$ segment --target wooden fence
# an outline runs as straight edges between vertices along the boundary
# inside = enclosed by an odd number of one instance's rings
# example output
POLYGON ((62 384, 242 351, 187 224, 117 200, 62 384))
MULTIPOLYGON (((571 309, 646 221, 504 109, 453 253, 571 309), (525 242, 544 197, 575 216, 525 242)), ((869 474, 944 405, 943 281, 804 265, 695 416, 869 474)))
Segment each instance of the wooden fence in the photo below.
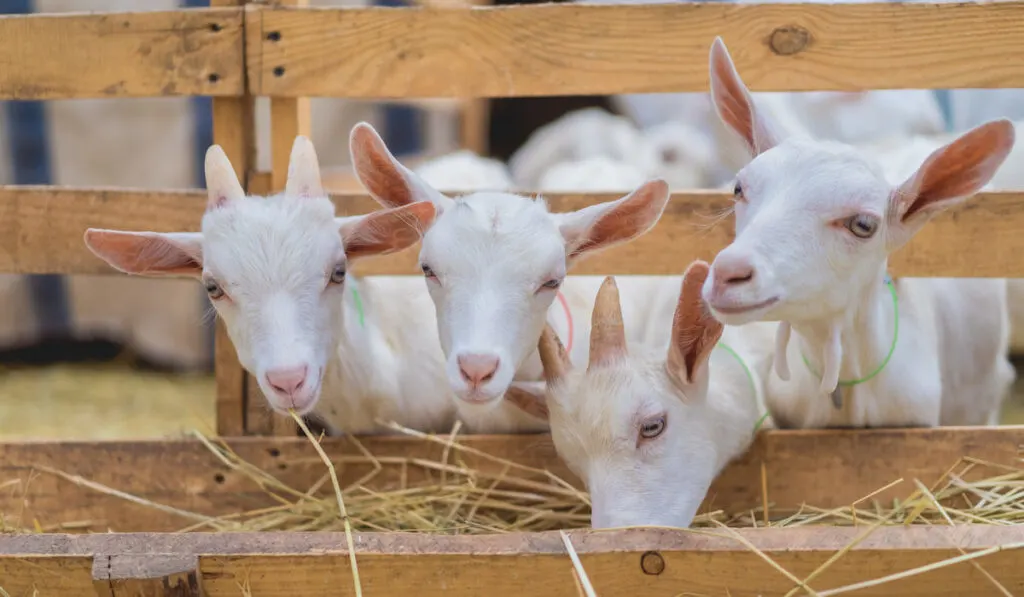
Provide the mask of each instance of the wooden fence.
MULTIPOLYGON (((707 91, 707 52, 714 37, 722 34, 745 80, 754 91, 1024 87, 1024 2, 969 4, 738 5, 722 4, 323 9, 228 0, 213 0, 214 8, 155 12, 0 17, 0 99, 52 99, 93 97, 214 96, 214 141, 223 146, 248 191, 261 194, 283 188, 292 139, 309 128, 308 96, 396 99, 440 97, 465 99, 546 95, 707 91), (272 171, 255 172, 252 109, 255 96, 272 98, 272 171)), ((353 592, 343 539, 330 535, 109 535, 78 537, 44 534, 0 538, 0 585, 9 595, 335 595, 353 592)), ((32 472, 48 466, 168 505, 214 514, 267 503, 268 496, 218 461, 196 441, 0 443, 0 516, 35 521, 43 531, 72 520, 93 520, 92 530, 161 533, 184 526, 173 514, 136 506, 73 481, 32 472)), ((901 430, 763 432, 749 453, 722 473, 708 497, 719 509, 744 510, 770 497, 777 508, 795 509, 805 502, 839 507, 903 478, 876 498, 899 498, 920 482, 933 484, 962 456, 1019 466, 1024 427, 901 430)), ((197 230, 206 192, 0 186, 0 273, 112 273, 81 242, 86 227, 197 230)), ((576 594, 565 549, 558 536, 453 537, 359 534, 357 548, 367 594, 392 595, 412 589, 419 595, 576 594)), ((796 585, 738 540, 661 530, 571 533, 599 595, 782 594, 796 585)), ((894 274, 919 276, 1024 277, 1024 192, 988 192, 933 223, 893 259, 894 274)), ((811 583, 818 591, 896 572, 966 552, 993 548, 983 569, 1010 591, 1024 590, 1022 527, 968 527, 881 528, 811 583)), ((309 487, 323 472, 307 462, 316 455, 285 418, 269 416, 257 386, 243 371, 220 324, 216 356, 218 432, 244 457, 309 487)), ((729 199, 719 192, 675 193, 664 218, 647 236, 581 264, 574 274, 678 274, 693 258, 710 258, 729 241, 728 225, 709 226, 709 216, 729 199)), ((862 532, 852 528, 748 529, 737 534, 802 579, 862 532)), ((864 595, 999 594, 976 567, 964 563, 859 591, 864 595)), ((546 435, 523 435, 467 439, 510 460, 563 471, 546 435)), ((366 439, 374 454, 433 454, 436 444, 407 438, 366 439)), ((366 263, 360 273, 414 273, 414 249, 366 263)), ((343 213, 362 213, 377 208, 364 194, 333 197, 343 213)), ((607 197, 564 195, 548 198, 555 210, 577 208, 607 197)), ((325 440, 327 453, 338 456, 353 450, 344 440, 325 440)))

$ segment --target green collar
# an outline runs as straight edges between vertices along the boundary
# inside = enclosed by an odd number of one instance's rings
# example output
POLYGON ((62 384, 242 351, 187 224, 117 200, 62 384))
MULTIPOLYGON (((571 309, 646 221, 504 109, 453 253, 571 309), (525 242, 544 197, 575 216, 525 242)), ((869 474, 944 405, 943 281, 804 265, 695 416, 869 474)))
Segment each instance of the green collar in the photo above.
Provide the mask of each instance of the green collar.
MULTIPOLYGON (((756 403, 757 393, 757 387, 752 373, 743 359, 733 348, 722 342, 718 342, 717 347, 724 350, 734 357, 736 361, 740 364, 746 374, 756 403)), ((756 433, 760 428, 769 415, 767 411, 758 419, 752 432, 756 433)))
MULTIPOLYGON (((899 317, 898 296, 892 279, 887 275, 884 282, 888 287, 892 297, 894 312, 894 331, 891 346, 887 355, 878 367, 868 375, 862 378, 853 380, 839 381, 838 386, 854 386, 868 381, 875 377, 886 367, 894 353, 898 342, 899 322, 899 317)), ((801 352, 801 356, 809 371, 817 377, 821 376, 816 373, 805 355, 801 352)))
POLYGON ((365 319, 363 307, 361 299, 357 289, 353 284, 351 288, 352 293, 359 320, 360 327, 365 327, 365 319))

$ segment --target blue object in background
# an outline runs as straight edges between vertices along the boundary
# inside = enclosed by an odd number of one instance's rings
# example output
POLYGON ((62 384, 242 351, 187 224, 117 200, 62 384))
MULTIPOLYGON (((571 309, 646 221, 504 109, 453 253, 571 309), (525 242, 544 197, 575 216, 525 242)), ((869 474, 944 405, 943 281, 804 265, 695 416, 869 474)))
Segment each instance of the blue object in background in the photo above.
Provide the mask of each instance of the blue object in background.
MULTIPOLYGON (((47 121, 45 105, 42 101, 8 101, 4 103, 14 183, 21 185, 39 185, 52 184, 47 121)), ((70 320, 66 287, 63 277, 59 275, 30 275, 28 279, 30 295, 42 339, 66 336, 70 333, 70 320)), ((0 5, 0 14, 27 14, 35 12, 31 0, 4 0, 0 5)))
MULTIPOLYGON (((194 158, 195 187, 200 188, 205 188, 205 154, 209 146, 213 144, 213 128, 212 97, 191 97, 190 101, 194 131, 193 139, 194 149, 194 158)), ((213 359, 215 338, 215 330, 212 320, 204 318, 203 323, 207 339, 208 353, 207 367, 212 368, 214 363, 213 359)), ((182 6, 189 8, 210 7, 210 0, 182 0, 182 6)), ((200 296, 204 308, 211 308, 206 297, 200 296)))
MULTIPOLYGON (((421 152, 424 146, 421 133, 422 125, 422 110, 409 106, 387 106, 382 107, 384 118, 384 129, 382 135, 386 145, 398 157, 421 152)), ((398 7, 408 5, 402 0, 374 0, 373 5, 380 6, 398 7)))

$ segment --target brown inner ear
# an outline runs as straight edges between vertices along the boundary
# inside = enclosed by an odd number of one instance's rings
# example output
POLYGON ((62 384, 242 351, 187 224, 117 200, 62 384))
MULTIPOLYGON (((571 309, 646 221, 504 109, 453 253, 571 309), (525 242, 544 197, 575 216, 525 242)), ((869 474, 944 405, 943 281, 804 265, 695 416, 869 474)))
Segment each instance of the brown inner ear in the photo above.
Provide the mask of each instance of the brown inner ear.
POLYGON ((367 131, 362 131, 360 143, 363 148, 358 157, 358 175, 363 183, 373 195, 391 207, 397 207, 410 204, 414 202, 411 191, 402 174, 395 166, 385 147, 367 131))
POLYGON ((709 273, 709 266, 703 262, 694 262, 684 276, 679 300, 674 316, 672 330, 672 348, 669 354, 669 365, 675 369, 684 371, 686 383, 693 383, 695 371, 699 363, 706 358, 721 336, 724 327, 710 313, 701 296, 701 289, 709 273))
POLYGON ((984 173, 993 171, 996 167, 987 167, 985 162, 1000 161, 1005 158, 1005 154, 991 149, 999 145, 1000 128, 996 126, 982 126, 941 149, 935 151, 942 152, 930 158, 917 176, 915 198, 902 217, 902 222, 936 201, 971 195, 981 184, 979 179, 984 173))
POLYGON ((608 212, 598 218, 587 231, 585 239, 582 243, 572 249, 567 258, 572 259, 590 250, 603 246, 607 246, 628 240, 646 229, 644 223, 650 219, 650 210, 655 209, 651 199, 651 194, 655 192, 654 186, 649 184, 640 188, 608 212))
POLYGON ((376 255, 383 255, 402 250, 419 241, 422 234, 422 229, 435 212, 432 203, 415 203, 405 207, 371 213, 343 240, 347 258, 354 259, 376 255))

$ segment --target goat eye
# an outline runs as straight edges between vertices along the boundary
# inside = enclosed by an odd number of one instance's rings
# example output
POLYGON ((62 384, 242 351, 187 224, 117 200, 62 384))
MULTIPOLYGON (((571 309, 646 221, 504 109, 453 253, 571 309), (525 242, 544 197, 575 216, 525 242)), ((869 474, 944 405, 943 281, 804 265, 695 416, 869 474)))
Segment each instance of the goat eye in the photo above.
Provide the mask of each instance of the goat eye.
POLYGON ((204 283, 205 288, 211 300, 216 300, 222 298, 225 294, 223 290, 217 282, 213 280, 205 280, 204 283))
POLYGON ((738 200, 743 199, 743 189, 741 183, 737 181, 734 188, 734 199, 738 200))
POLYGON ((341 284, 345 281, 346 271, 344 265, 336 265, 333 270, 330 279, 330 284, 341 284))
POLYGON ((429 279, 436 278, 436 275, 431 268, 427 265, 423 264, 421 268, 425 277, 429 279))
POLYGON ((560 287, 562 280, 560 279, 551 279, 541 285, 541 289, 556 289, 560 287))
POLYGON ((844 222, 844 226, 855 236, 862 239, 867 239, 872 237, 876 232, 879 225, 878 219, 872 216, 864 214, 858 214, 847 218, 844 222))
POLYGON ((666 426, 666 421, 664 416, 659 416, 647 420, 642 423, 640 427, 640 436, 645 439, 652 439, 657 437, 662 434, 666 426))

